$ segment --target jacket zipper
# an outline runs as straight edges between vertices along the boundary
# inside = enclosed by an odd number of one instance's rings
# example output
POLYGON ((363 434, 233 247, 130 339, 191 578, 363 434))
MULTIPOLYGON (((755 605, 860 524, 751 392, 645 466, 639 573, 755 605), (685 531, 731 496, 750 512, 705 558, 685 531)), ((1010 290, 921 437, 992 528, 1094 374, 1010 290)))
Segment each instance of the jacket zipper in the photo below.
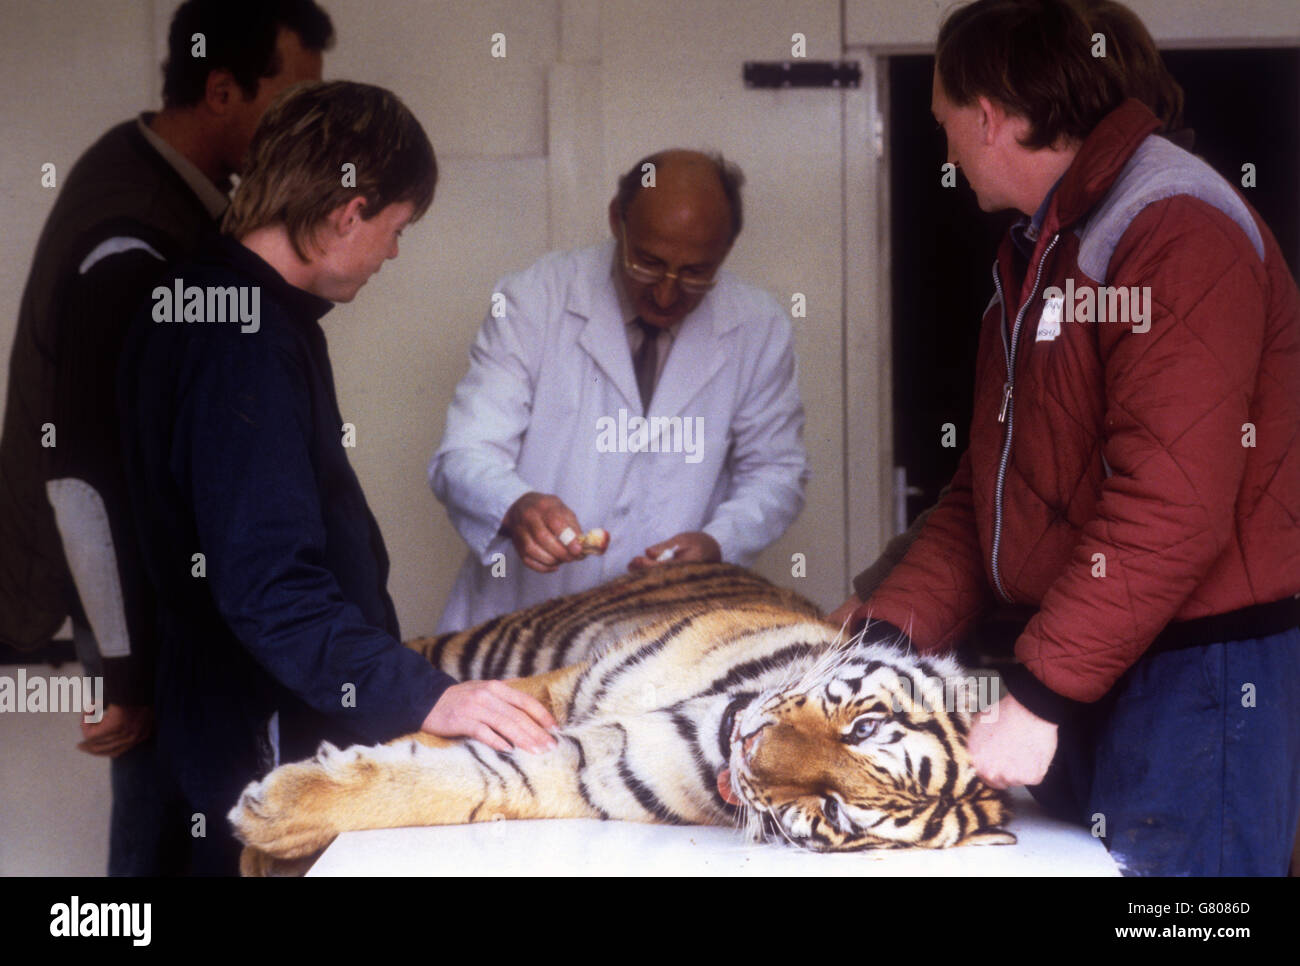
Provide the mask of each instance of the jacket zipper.
POLYGON ((1011 333, 1009 346, 1006 322, 1006 302, 1002 288, 996 258, 993 267, 993 279, 999 298, 1001 318, 1000 327, 1007 373, 998 419, 999 424, 1004 424, 1004 439, 996 478, 994 527, 991 554, 991 571, 995 588, 1005 602, 1013 603, 1001 580, 998 561, 1003 518, 1003 490, 1012 441, 1014 421, 1014 363, 1021 324, 1028 308, 1035 301, 1046 261, 1059 238, 1059 233, 1054 235, 1039 261, 1031 294, 1022 305, 1011 333))

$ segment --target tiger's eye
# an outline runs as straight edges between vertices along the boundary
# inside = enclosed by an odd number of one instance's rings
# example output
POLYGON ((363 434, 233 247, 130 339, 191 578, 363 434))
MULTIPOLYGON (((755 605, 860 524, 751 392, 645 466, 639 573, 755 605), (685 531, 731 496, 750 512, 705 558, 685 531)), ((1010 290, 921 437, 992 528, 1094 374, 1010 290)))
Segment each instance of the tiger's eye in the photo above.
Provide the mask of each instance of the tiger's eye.
POLYGON ((839 809, 837 801, 833 798, 827 797, 824 802, 823 811, 824 816, 827 821, 836 824, 838 820, 839 809))
POLYGON ((854 741, 861 741, 871 736, 877 729, 882 719, 864 716, 854 721, 850 733, 850 739, 854 741))

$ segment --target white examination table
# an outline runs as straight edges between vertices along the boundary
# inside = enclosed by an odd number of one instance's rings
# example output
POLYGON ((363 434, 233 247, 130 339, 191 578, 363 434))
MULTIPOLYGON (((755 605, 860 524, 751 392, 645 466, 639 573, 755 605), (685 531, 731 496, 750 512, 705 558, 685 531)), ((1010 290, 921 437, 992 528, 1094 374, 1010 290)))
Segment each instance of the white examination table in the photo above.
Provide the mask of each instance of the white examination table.
POLYGON ((460 826, 390 829, 341 834, 307 874, 314 876, 538 875, 555 876, 624 875, 771 876, 1115 876, 1120 873, 1102 843, 1085 828, 1068 825, 1045 816, 1023 788, 1012 793, 1016 816, 1009 827, 1019 838, 1015 846, 966 847, 942 850, 892 850, 820 855, 789 847, 748 843, 740 832, 716 827, 679 827, 584 819, 513 821, 460 826))

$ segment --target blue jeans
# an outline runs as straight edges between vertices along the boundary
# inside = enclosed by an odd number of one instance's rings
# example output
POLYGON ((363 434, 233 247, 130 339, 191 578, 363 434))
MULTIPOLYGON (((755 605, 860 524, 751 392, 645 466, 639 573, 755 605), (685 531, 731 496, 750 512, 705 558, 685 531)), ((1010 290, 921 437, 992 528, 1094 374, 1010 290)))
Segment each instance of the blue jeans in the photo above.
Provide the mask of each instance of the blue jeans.
POLYGON ((1286 876, 1300 815, 1300 714, 1296 711, 1300 685, 1300 628, 1263 638, 1212 644, 1144 655, 1101 700, 1059 728, 1058 750, 1044 782, 1029 790, 1049 812, 1094 828, 1126 875, 1286 876))

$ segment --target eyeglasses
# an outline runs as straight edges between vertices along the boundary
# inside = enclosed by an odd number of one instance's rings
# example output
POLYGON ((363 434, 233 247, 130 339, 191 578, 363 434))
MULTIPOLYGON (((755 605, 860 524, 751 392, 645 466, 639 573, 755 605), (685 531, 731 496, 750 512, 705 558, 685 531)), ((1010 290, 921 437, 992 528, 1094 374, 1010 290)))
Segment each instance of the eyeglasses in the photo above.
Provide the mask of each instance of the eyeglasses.
POLYGON ((680 272, 671 272, 646 266, 633 261, 627 241, 626 232, 626 220, 620 222, 622 235, 623 253, 623 266, 630 277, 641 284, 656 285, 670 278, 677 282, 683 292, 691 294, 701 294, 713 288, 717 282, 716 277, 701 278, 697 275, 684 274, 680 272))

